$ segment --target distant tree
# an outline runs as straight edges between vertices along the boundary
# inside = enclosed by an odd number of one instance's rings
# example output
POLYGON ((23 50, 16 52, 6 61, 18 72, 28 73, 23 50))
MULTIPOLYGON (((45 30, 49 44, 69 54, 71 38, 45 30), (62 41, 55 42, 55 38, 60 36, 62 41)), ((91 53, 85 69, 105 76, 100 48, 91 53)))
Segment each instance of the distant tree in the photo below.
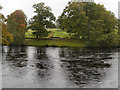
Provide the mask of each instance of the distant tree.
MULTIPOLYGON (((5 45, 10 45, 10 44, 13 40, 13 35, 9 33, 6 29, 6 22, 7 20, 1 12, 0 14, 0 44, 5 45)), ((1 9, 2 9, 1 5, 0 8, 1 9)))
POLYGON ((26 16, 22 10, 18 10, 14 11, 11 15, 8 16, 7 25, 7 29, 12 35, 13 33, 13 41, 14 39, 13 43, 14 45, 21 44, 22 44, 25 36, 26 26, 27 25, 26 20, 27 20, 26 16))
POLYGON ((47 30, 46 29, 46 28, 50 28, 55 26, 53 23, 54 20, 55 22, 55 17, 51 11, 51 8, 47 6, 46 7, 44 3, 37 3, 39 4, 34 4, 33 7, 35 10, 34 12, 37 14, 32 18, 29 20, 29 24, 28 28, 34 30, 36 30, 37 31, 36 38, 40 38, 44 36, 47 36, 48 34, 47 30))

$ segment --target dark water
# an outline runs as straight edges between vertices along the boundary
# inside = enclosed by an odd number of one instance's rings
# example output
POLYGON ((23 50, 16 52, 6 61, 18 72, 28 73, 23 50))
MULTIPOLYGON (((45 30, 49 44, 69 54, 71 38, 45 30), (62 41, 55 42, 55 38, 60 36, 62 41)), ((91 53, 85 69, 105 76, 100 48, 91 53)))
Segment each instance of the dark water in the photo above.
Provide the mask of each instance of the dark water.
POLYGON ((118 56, 119 52, 117 47, 117 49, 100 49, 77 48, 64 48, 52 47, 44 48, 38 47, 26 46, 22 47, 18 46, 11 47, 3 46, 2 49, 2 84, 3 88, 75 88, 79 87, 80 88, 117 88, 118 86, 118 56))

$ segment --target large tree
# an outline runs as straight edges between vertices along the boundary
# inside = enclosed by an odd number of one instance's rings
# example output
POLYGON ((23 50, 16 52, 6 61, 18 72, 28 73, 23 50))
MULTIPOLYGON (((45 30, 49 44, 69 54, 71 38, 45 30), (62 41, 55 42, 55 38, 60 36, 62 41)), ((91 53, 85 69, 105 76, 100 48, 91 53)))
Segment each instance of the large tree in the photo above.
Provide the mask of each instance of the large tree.
POLYGON ((91 44, 103 46, 111 46, 118 45, 118 29, 117 31, 118 22, 116 18, 112 12, 111 11, 107 11, 105 7, 104 9, 104 6, 99 4, 93 3, 86 3, 85 7, 84 8, 86 12, 86 14, 89 19, 90 30, 88 31, 90 31, 89 36, 87 39, 90 40, 91 44))
POLYGON ((45 6, 45 4, 43 3, 37 3, 39 4, 34 4, 33 7, 35 10, 34 12, 37 14, 32 18, 29 20, 29 24, 28 28, 34 30, 36 30, 37 31, 36 36, 38 38, 40 38, 47 35, 48 32, 47 32, 46 28, 53 27, 54 27, 54 25, 53 21, 55 21, 55 17, 51 11, 52 11, 50 7, 49 6, 45 6))
POLYGON ((87 35, 84 34, 87 34, 86 29, 89 29, 87 28, 88 26, 88 16, 87 18, 85 11, 84 13, 84 8, 82 8, 86 5, 83 3, 71 3, 69 2, 68 4, 61 15, 61 17, 60 15, 57 21, 58 23, 59 21, 60 28, 64 29, 67 33, 69 33, 70 36, 74 38, 80 38, 82 35, 83 37, 87 35))
MULTIPOLYGON (((6 22, 7 20, 1 12, 0 15, 0 44, 5 45, 9 45, 13 40, 13 35, 8 32, 6 28, 6 22)), ((1 5, 0 8, 1 9, 2 9, 1 5)))
POLYGON ((26 16, 22 10, 18 10, 14 11, 11 15, 8 16, 7 25, 7 30, 11 33, 13 34, 13 41, 14 39, 13 44, 17 45, 18 44, 22 44, 24 40, 26 27, 27 23, 26 22, 27 19, 26 16))
POLYGON ((74 2, 69 2, 68 4, 61 15, 62 16, 59 16, 58 20, 60 28, 64 29, 66 32, 70 34, 70 36, 74 37, 75 38, 80 38, 87 41, 90 41, 86 43, 89 44, 93 44, 98 45, 96 44, 103 45, 113 45, 117 44, 118 40, 117 39, 118 33, 116 29, 118 28, 116 28, 118 24, 117 20, 112 12, 106 10, 103 5, 98 4, 94 3, 90 3, 74 2))

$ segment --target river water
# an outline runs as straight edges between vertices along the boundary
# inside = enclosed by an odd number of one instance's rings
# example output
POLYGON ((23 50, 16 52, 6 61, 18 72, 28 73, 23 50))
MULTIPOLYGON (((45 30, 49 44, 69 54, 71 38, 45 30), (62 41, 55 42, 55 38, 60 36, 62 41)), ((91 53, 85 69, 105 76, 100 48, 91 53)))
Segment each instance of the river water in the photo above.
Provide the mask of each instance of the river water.
POLYGON ((3 46, 2 49, 2 87, 5 88, 118 88, 118 54, 120 54, 118 50, 118 48, 114 49, 113 48, 109 49, 87 48, 68 48, 50 47, 46 47, 24 46, 3 46))

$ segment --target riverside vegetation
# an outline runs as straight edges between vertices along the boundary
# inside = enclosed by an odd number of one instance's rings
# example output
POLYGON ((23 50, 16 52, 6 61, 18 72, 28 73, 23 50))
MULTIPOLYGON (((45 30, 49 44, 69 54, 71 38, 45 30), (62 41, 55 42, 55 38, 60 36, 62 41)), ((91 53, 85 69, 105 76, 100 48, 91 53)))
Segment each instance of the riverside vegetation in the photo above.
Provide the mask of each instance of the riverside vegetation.
POLYGON ((78 39, 70 39, 68 34, 62 30, 58 29, 48 29, 46 30, 50 32, 48 36, 46 37, 44 37, 40 39, 36 39, 36 36, 32 33, 35 31, 29 30, 27 31, 25 35, 26 38, 24 42, 24 45, 33 46, 58 46, 63 47, 61 46, 74 47, 85 47, 85 46, 84 42, 78 39), (53 35, 52 37, 50 36, 53 35))
MULTIPOLYGON (((45 6, 45 3, 42 3, 34 4, 33 7, 35 10, 36 15, 27 22, 27 17, 22 10, 17 10, 10 15, 9 14, 7 19, 3 18, 0 18, 0 22, 4 23, 4 27, 2 30, 3 34, 1 38, 2 40, 2 45, 23 45, 42 46, 58 46, 77 47, 100 47, 119 46, 120 32, 118 25, 119 27, 119 21, 111 11, 107 11, 104 6, 99 4, 93 3, 72 2, 71 2, 69 2, 67 6, 65 8, 60 16, 59 16, 57 20, 53 13, 51 12, 52 10, 49 6, 45 6), (9 34, 7 36, 6 32, 7 33, 9 34), (47 29, 50 28, 52 29, 47 29)), ((1 14, 3 17, 5 16, 1 14)))

